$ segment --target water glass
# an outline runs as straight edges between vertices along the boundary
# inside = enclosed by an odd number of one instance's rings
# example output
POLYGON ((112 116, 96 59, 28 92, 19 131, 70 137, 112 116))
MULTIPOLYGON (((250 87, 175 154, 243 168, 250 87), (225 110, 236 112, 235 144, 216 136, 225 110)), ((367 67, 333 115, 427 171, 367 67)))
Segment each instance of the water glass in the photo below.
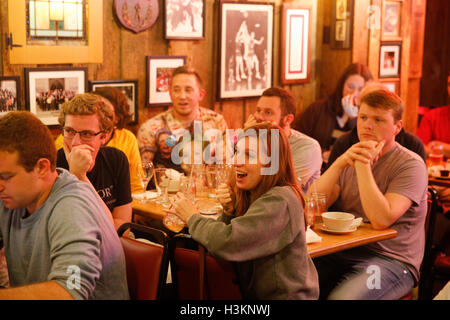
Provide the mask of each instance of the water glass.
POLYGON ((154 170, 155 174, 156 188, 158 193, 159 199, 160 204, 165 204, 169 202, 168 198, 168 194, 169 178, 167 175, 167 169, 165 168, 157 168, 155 169, 154 170))
POLYGON ((322 223, 322 219, 321 214, 326 212, 327 208, 326 203, 326 193, 313 193, 307 198, 305 198, 305 213, 307 224, 308 225, 312 226, 316 223, 322 223))

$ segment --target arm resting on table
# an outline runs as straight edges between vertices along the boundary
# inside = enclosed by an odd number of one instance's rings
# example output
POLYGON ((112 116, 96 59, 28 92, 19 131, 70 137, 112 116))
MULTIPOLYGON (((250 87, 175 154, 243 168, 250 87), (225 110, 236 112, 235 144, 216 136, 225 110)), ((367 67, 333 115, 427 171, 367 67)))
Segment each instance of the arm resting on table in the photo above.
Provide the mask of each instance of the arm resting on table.
POLYGON ((54 281, 48 281, 44 282, 38 283, 17 287, 4 289, 0 289, 0 300, 72 300, 74 299, 64 287, 54 281))

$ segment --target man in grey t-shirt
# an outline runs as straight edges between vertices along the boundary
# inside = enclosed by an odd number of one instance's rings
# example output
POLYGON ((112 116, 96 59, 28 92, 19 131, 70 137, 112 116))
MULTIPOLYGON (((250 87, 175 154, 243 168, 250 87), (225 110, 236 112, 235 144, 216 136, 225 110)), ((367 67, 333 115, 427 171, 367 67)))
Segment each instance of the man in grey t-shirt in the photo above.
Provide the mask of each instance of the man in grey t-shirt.
POLYGON ((316 186, 317 191, 327 193, 327 206, 336 202, 342 211, 350 212, 370 222, 374 229, 394 228, 398 233, 398 237, 365 246, 322 257, 314 261, 319 274, 321 297, 331 299, 398 299, 407 294, 418 280, 420 265, 423 257, 424 243, 424 224, 427 207, 426 197, 427 183, 427 174, 424 162, 419 156, 396 143, 395 136, 401 130, 403 106, 401 99, 395 94, 383 89, 379 89, 362 96, 358 112, 357 127, 359 142, 355 144, 339 157, 317 181, 316 186))
POLYGON ((294 97, 286 90, 278 87, 272 87, 265 90, 257 103, 255 115, 250 115, 243 128, 250 127, 253 123, 265 121, 270 122, 281 127, 288 138, 291 149, 293 163, 297 177, 301 180, 301 185, 304 193, 312 183, 319 177, 322 164, 322 157, 320 145, 316 140, 304 134, 292 129, 291 125, 294 120, 296 112, 296 105, 294 97))
POLYGON ((56 169, 56 151, 53 139, 49 130, 38 118, 29 112, 19 111, 10 113, 0 118, 0 247, 4 245, 11 287, 0 291, 0 300, 9 299, 128 299, 124 253, 120 241, 114 228, 94 190, 64 169, 56 169))

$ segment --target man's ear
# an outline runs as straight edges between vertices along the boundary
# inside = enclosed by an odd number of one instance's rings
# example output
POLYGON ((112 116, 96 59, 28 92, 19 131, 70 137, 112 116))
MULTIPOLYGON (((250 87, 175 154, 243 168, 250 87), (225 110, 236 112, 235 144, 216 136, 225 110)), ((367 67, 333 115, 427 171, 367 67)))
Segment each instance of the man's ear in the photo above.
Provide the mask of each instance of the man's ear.
POLYGON ((284 122, 285 124, 289 124, 289 126, 291 125, 295 118, 296 117, 292 114, 287 114, 289 115, 284 116, 284 122))
POLYGON ((44 158, 40 158, 37 162, 34 168, 34 170, 38 175, 39 177, 43 177, 46 175, 50 172, 51 172, 51 164, 49 159, 44 158))
POLYGON ((204 89, 200 89, 200 99, 198 100, 202 101, 206 94, 206 90, 204 89))
POLYGON ((396 122, 398 123, 395 123, 396 128, 395 129, 395 135, 397 135, 401 130, 403 126, 403 123, 401 119, 396 122))

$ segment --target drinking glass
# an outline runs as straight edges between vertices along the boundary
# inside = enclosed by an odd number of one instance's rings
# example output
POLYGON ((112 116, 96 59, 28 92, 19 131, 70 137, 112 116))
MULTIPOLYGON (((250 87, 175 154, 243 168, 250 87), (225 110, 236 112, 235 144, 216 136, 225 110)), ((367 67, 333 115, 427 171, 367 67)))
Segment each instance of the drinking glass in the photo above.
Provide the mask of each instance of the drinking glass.
POLYGON ((218 185, 218 178, 219 174, 218 169, 216 165, 208 165, 206 168, 206 177, 208 188, 208 197, 211 198, 217 198, 215 191, 218 185))
POLYGON ((158 195, 159 199, 159 203, 164 204, 168 204, 169 200, 168 199, 168 194, 169 178, 167 175, 167 169, 165 168, 156 168, 155 170, 154 168, 155 178, 156 188, 158 195))
POLYGON ((177 233, 183 230, 183 229, 186 225, 179 217, 172 213, 167 213, 167 214, 163 219, 163 221, 162 221, 165 226, 165 227, 174 232, 177 233))
POLYGON ((311 193, 311 195, 307 198, 305 198, 305 213, 306 217, 307 225, 313 226, 316 222, 318 223, 322 223, 322 219, 321 214, 327 211, 326 202, 326 193, 311 193))
POLYGON ((138 164, 137 173, 138 176, 141 182, 144 192, 146 191, 148 183, 153 176, 154 174, 154 167, 152 162, 148 162, 146 163, 138 164))

